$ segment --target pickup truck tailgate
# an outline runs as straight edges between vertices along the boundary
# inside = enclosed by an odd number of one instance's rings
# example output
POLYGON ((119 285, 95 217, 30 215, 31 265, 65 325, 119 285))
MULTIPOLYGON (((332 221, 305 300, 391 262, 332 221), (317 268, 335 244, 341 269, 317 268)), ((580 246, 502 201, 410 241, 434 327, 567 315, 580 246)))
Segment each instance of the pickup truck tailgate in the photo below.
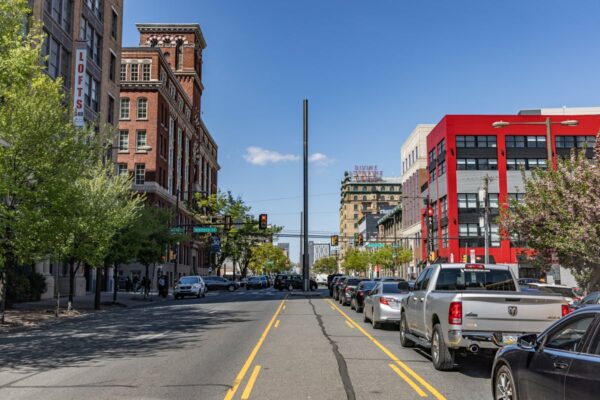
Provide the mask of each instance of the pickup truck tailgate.
POLYGON ((563 299, 559 296, 531 296, 518 292, 505 293, 495 292, 487 292, 483 293, 463 293, 461 296, 463 316, 463 331, 475 331, 529 333, 536 333, 542 331, 555 321, 561 318, 563 299))

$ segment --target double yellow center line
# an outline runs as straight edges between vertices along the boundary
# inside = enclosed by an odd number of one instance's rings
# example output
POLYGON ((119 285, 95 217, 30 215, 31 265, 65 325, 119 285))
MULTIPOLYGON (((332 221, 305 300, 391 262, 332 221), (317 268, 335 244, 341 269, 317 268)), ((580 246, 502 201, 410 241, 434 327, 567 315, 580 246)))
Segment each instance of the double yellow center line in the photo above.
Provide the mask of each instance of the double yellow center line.
POLYGON ((347 324, 351 325, 363 334, 385 354, 401 368, 398 368, 395 364, 390 364, 390 367, 414 390, 422 397, 426 397, 428 395, 413 381, 416 381, 427 390, 438 400, 447 400, 444 396, 403 362, 399 360, 397 356, 384 346, 352 319, 342 310, 329 299, 325 300, 345 318, 347 324), (404 371, 402 373, 401 367, 404 371), (414 379, 410 379, 411 376, 414 379))
MULTIPOLYGON (((231 400, 234 396, 253 362, 258 352, 262 346, 278 315, 285 306, 286 297, 281 302, 279 306, 255 346, 236 377, 231 388, 227 392, 223 400, 231 400)), ((250 380, 242 397, 248 395, 249 396, 257 376, 260 370, 260 366, 256 366, 253 372, 250 380)))

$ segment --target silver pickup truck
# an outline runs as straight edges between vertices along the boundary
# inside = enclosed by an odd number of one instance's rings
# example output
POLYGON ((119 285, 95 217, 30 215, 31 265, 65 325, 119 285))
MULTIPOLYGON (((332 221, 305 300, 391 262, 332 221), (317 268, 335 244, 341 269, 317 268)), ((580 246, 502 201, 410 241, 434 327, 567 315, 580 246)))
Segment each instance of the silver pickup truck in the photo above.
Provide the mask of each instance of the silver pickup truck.
POLYGON ((475 354, 481 349, 495 350, 504 345, 514 343, 520 335, 540 332, 569 312, 569 305, 560 295, 519 292, 515 278, 509 266, 476 264, 435 264, 425 269, 419 276, 412 291, 401 301, 400 342, 403 347, 410 347, 416 344, 431 349, 433 365, 437 370, 448 370, 454 367, 454 353, 461 348, 475 354))

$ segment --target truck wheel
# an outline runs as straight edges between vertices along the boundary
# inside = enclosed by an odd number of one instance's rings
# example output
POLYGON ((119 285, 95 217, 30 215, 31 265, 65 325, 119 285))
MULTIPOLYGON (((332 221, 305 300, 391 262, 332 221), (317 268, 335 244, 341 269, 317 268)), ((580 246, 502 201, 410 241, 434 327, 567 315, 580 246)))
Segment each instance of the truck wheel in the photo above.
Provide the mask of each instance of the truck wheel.
POLYGON ((400 343, 402 347, 412 347, 414 346, 414 342, 407 338, 406 336, 408 332, 408 327, 405 314, 403 313, 402 313, 399 331, 400 331, 400 343))
POLYGON ((435 369, 442 371, 452 370, 454 363, 454 351, 448 348, 445 342, 443 335, 441 326, 437 324, 433 327, 433 332, 431 346, 431 351, 432 359, 435 369))

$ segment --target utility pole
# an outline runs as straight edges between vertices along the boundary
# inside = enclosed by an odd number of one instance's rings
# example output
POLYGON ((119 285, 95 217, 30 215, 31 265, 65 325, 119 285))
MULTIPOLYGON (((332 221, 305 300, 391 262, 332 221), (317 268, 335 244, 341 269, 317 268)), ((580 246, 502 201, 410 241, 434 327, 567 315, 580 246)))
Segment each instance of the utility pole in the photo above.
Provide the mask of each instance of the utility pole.
MULTIPOLYGON (((174 271, 174 282, 177 282, 178 280, 177 274, 178 270, 178 262, 179 246, 179 242, 177 242, 176 245, 175 250, 174 271)), ((176 199, 176 210, 175 214, 176 222, 175 226, 178 227, 179 225, 179 202, 180 190, 181 189, 177 188, 176 193, 177 198, 176 199)))
POLYGON ((303 103, 303 147, 304 153, 303 168, 304 182, 303 217, 303 271, 304 291, 310 291, 309 272, 309 258, 307 253, 308 249, 308 100, 304 98, 303 103))

